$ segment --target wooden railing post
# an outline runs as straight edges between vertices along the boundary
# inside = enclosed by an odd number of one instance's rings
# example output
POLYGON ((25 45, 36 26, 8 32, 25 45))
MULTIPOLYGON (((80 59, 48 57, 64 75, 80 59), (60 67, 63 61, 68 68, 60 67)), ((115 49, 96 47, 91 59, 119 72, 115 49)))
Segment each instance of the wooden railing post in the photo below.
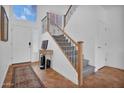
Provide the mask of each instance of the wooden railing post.
POLYGON ((78 82, 79 86, 83 85, 83 47, 82 49, 83 45, 83 43, 84 42, 81 41, 77 42, 78 52, 77 56, 78 58, 77 59, 78 63, 77 61, 77 66, 78 78, 78 82))

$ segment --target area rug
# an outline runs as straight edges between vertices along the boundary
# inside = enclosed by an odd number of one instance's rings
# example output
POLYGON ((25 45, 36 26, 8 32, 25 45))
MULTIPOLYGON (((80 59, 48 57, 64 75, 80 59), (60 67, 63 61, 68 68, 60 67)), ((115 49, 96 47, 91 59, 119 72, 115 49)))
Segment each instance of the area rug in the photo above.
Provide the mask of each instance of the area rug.
POLYGON ((13 80, 12 81, 14 85, 12 86, 15 88, 44 88, 45 86, 44 85, 37 76, 34 71, 30 65, 25 66, 15 67, 14 66, 13 73, 13 80))

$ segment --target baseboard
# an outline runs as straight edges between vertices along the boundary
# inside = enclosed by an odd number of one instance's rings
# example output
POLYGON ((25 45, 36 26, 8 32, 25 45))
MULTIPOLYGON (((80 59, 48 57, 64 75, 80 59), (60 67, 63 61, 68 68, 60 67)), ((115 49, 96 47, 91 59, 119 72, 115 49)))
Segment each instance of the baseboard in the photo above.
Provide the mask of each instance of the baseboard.
POLYGON ((110 66, 104 66, 100 68, 99 69, 95 68, 95 72, 104 68, 105 67, 107 67, 117 69, 121 71, 124 71, 124 69, 122 69, 110 66))
POLYGON ((105 67, 107 66, 104 66, 98 69, 99 70, 100 70, 104 68, 105 67))
POLYGON ((106 66, 104 66, 100 68, 95 68, 95 72, 97 72, 99 70, 104 68, 106 66))
POLYGON ((117 69, 121 71, 124 71, 124 69, 119 68, 111 66, 105 66, 103 67, 108 67, 117 69))
POLYGON ((28 64, 32 62, 21 62, 19 63, 13 63, 12 65, 24 64, 28 64))

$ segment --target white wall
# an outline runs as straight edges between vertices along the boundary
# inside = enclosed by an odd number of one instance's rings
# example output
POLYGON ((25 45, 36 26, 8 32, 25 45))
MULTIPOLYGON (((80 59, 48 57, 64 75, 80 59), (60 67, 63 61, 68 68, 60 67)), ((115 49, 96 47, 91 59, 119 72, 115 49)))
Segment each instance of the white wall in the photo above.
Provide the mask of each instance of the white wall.
POLYGON ((41 37, 41 45, 43 40, 48 40, 48 49, 54 50, 53 51, 53 56, 51 64, 51 66, 54 70, 58 72, 62 75, 76 84, 78 84, 78 78, 76 70, 75 70, 71 64, 67 59, 58 46, 51 36, 50 36, 48 32, 45 32, 41 37))
POLYGON ((32 56, 31 61, 34 62, 39 60, 39 47, 41 32, 40 34, 41 30, 42 29, 35 28, 37 29, 34 28, 32 32, 32 51, 31 58, 32 56))
POLYGON ((109 41, 108 46, 108 59, 106 65, 109 66, 117 68, 124 69, 124 6, 109 6, 105 8, 106 10, 107 17, 108 31, 108 43, 109 41))
MULTIPOLYGON (((8 41, 6 42, 0 41, 0 87, 2 87, 4 79, 5 79, 5 77, 9 64, 11 64, 11 45, 10 47, 11 41, 11 40, 10 25, 11 27, 10 23, 10 19, 9 21, 9 30, 8 35, 9 35, 8 37, 8 41)), ((6 11, 8 18, 10 18, 9 12, 9 8, 11 7, 5 5, 4 7, 6 11)))

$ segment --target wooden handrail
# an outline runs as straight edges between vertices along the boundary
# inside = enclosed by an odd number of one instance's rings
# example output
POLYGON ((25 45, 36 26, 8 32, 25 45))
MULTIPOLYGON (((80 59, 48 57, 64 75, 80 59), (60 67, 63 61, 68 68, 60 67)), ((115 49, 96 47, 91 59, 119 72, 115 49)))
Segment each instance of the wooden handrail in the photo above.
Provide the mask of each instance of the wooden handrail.
POLYGON ((44 17, 43 17, 41 21, 44 21, 45 18, 46 20, 47 16, 46 16, 44 17))
POLYGON ((66 13, 65 16, 67 16, 72 6, 71 4, 69 7, 69 8, 66 13))
POLYGON ((47 30, 49 33, 49 20, 50 22, 49 17, 49 15, 48 17, 49 13, 47 11, 47 30))
POLYGON ((72 7, 72 5, 70 5, 65 15, 64 16, 64 28, 66 24, 66 16, 67 16, 69 12, 72 7))
POLYGON ((61 32, 65 35, 77 46, 77 42, 76 42, 64 31, 56 24, 55 25, 56 27, 60 29, 61 32))

